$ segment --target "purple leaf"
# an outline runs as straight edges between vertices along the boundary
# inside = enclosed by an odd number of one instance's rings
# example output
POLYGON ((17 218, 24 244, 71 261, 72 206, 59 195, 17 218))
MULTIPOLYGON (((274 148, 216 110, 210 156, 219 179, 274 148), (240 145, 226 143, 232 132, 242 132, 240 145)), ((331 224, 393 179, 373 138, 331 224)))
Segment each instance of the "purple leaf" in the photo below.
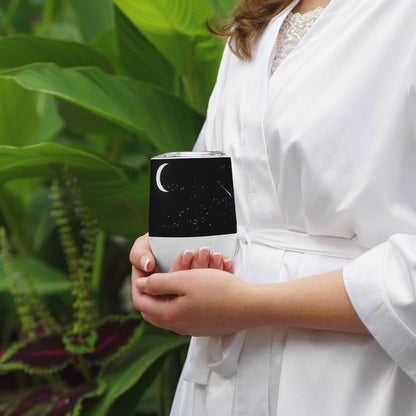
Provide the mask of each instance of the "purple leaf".
POLYGON ((14 405, 14 403, 13 402, 9 402, 0 405, 0 416, 6 416, 8 412, 14 405))
POLYGON ((92 363, 103 363, 113 358, 125 348, 129 346, 142 332, 141 322, 137 317, 128 317, 111 317, 96 329, 98 337, 96 342, 94 352, 86 354, 83 356, 92 363))
POLYGON ((22 401, 14 410, 9 416, 21 416, 32 409, 41 404, 45 403, 49 404, 57 399, 57 395, 52 390, 48 388, 44 388, 44 389, 33 392, 22 401))
POLYGON ((30 373, 42 374, 50 372, 55 372, 61 369, 67 365, 71 359, 71 355, 65 348, 60 335, 50 335, 14 345, 5 353, 0 362, 0 369, 8 370, 11 369, 20 369, 30 373))
POLYGON ((86 383, 77 387, 72 391, 61 396, 54 407, 46 416, 65 416, 71 414, 79 414, 82 405, 82 401, 86 398, 95 396, 101 394, 103 389, 99 387, 99 383, 86 383))

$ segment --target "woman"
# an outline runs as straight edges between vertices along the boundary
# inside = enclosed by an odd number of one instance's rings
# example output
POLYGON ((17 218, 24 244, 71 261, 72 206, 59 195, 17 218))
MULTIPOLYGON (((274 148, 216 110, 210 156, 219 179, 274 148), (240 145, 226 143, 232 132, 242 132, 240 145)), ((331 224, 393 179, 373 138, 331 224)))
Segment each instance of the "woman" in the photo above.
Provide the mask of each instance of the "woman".
POLYGON ((172 415, 385 416, 408 416, 416 414, 416 147, 416 2, 412 0, 253 1, 245 0, 236 12, 214 91, 209 104, 207 120, 196 145, 195 150, 221 150, 232 155, 240 247, 233 263, 205 249, 179 256, 170 274, 149 274, 156 266, 145 235, 137 240, 132 249, 132 292, 135 306, 151 324, 194 336, 172 409, 172 415))

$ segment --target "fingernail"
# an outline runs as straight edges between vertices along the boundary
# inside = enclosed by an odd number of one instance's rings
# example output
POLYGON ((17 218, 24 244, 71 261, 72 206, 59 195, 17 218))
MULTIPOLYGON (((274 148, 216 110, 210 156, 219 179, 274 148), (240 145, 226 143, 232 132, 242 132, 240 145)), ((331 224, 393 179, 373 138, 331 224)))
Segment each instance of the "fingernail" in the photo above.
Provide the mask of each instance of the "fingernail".
POLYGON ((220 266, 222 257, 222 253, 217 251, 214 251, 212 255, 212 262, 215 267, 216 267, 220 266))
POLYGON ((188 249, 184 251, 182 257, 182 265, 187 266, 189 265, 192 259, 194 253, 193 250, 188 249))
POLYGON ((148 272, 148 265, 150 261, 150 258, 146 256, 143 256, 141 259, 141 263, 142 267, 145 272, 148 272))
POLYGON ((200 247, 198 257, 198 262, 201 263, 202 263, 208 260, 210 253, 210 248, 208 247, 202 246, 204 247, 200 247))
POLYGON ((230 257, 227 256, 226 258, 225 256, 223 260, 225 268, 227 268, 227 269, 231 267, 231 265, 232 261, 230 257))

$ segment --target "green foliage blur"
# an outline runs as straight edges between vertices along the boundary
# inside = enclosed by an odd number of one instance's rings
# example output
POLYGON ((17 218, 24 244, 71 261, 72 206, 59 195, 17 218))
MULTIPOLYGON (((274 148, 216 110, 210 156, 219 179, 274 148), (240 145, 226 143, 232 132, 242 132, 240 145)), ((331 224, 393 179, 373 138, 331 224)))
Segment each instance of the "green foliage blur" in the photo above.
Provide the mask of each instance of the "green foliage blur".
MULTIPOLYGON (((65 184, 65 172, 69 172, 79 186, 83 204, 99 230, 92 249, 86 289, 92 293, 101 320, 117 315, 123 323, 123 316, 134 312, 130 299, 128 254, 134 238, 146 232, 148 211, 148 182, 150 157, 160 153, 191 150, 204 120, 209 96, 215 82, 224 42, 210 35, 206 27, 207 19, 229 15, 235 0, 0 0, 0 228, 5 230, 11 260, 0 258, 0 350, 6 353, 19 342, 26 342, 17 305, 29 295, 25 290, 12 291, 16 274, 28 276, 31 289, 63 328, 84 319, 75 313, 77 292, 68 263, 68 252, 56 219, 51 187, 65 184)), ((167 415, 182 364, 188 339, 143 324, 144 330, 132 344, 95 372, 89 373, 100 386, 93 394, 80 395, 77 404, 67 415, 167 415)), ((12 415, 20 404, 40 388, 57 389, 56 396, 72 393, 79 385, 75 382, 61 384, 55 380, 63 375, 57 370, 47 376, 32 377, 23 365, 11 372, 2 367, 4 360, 0 362, 0 414, 12 415)), ((62 219, 76 236, 82 230, 82 221, 74 213, 74 195, 62 196, 62 219)), ((22 415, 37 414, 54 415, 53 406, 61 404, 57 398, 55 403, 31 404, 22 415)), ((83 250, 81 238, 76 238, 72 250, 83 250)), ((75 353, 72 364, 79 364, 79 357, 75 353)))

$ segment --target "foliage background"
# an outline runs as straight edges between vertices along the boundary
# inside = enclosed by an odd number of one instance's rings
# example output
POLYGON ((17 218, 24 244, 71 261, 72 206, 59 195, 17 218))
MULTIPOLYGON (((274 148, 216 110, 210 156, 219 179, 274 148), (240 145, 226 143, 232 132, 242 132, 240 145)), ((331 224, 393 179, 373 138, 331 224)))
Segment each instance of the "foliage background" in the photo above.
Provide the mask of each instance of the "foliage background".
MULTIPOLYGON (((100 230, 94 249, 90 284, 101 318, 130 313, 128 253, 133 240, 147 230, 149 160, 153 155, 164 152, 190 150, 202 126, 210 93, 214 84, 224 43, 208 34, 205 20, 228 15, 235 2, 230 0, 0 0, 0 226, 6 230, 15 270, 29 276, 36 291, 61 325, 74 321, 72 281, 52 211, 54 202, 48 198, 52 181, 62 181, 63 170, 68 169, 79 182, 84 201, 100 230)), ((89 399, 70 414, 122 414, 167 414, 188 339, 147 327, 132 346, 94 376, 104 387, 89 399)), ((16 296, 11 293, 12 281, 4 267, 4 257, 0 263, 0 348, 5 351, 22 338, 21 323, 15 306, 16 296)), ((46 383, 53 387, 53 379, 31 378, 19 370, 0 376, 0 404, 22 400, 37 386, 46 383)), ((25 414, 46 414, 44 409, 31 407, 25 414)), ((77 230, 81 224, 68 213, 72 228, 77 230)), ((63 200, 69 211, 70 200, 63 200)))

